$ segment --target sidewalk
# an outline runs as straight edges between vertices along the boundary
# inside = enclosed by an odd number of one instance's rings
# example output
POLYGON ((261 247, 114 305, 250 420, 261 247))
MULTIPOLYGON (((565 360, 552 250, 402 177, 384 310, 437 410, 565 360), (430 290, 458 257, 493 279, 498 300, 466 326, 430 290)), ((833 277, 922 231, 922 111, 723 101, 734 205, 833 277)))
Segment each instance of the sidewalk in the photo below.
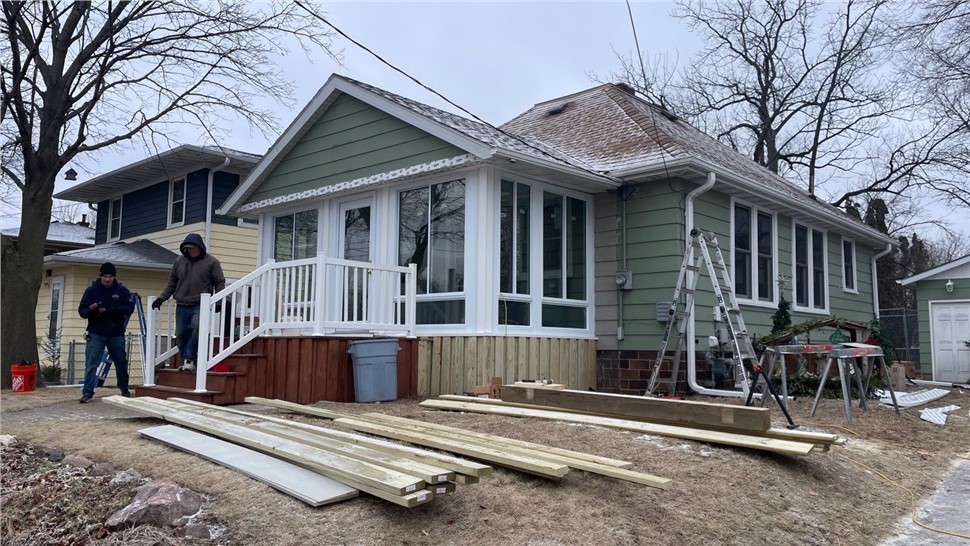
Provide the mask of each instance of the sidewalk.
MULTIPOLYGON (((928 526, 951 532, 970 536, 970 460, 961 459, 954 466, 932 497, 917 508, 917 520, 928 526)), ((928 530, 914 524, 908 514, 904 519, 905 529, 902 534, 884 542, 882 546, 932 545, 937 546, 970 546, 970 539, 962 538, 928 530)))

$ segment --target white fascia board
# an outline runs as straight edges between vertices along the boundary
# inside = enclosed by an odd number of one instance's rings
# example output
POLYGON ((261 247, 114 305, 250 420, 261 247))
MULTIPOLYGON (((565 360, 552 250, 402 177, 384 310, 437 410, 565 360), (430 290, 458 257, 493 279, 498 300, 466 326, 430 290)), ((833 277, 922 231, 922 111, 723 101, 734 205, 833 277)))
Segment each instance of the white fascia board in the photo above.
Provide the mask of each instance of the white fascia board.
MULTIPOLYGON (((50 265, 54 266, 61 265, 99 266, 104 263, 104 259, 91 259, 66 257, 51 255, 44 258, 43 262, 45 266, 50 265)), ((135 269, 143 269, 163 271, 171 271, 172 264, 138 262, 138 263, 118 261, 111 262, 117 267, 125 267, 135 269)))
POLYGON ((370 91, 357 86, 334 73, 281 135, 254 169, 215 213, 226 216, 250 191, 256 184, 260 183, 278 163, 284 155, 308 129, 311 124, 323 114, 320 110, 336 91, 343 92, 409 124, 460 148, 482 159, 491 157, 492 149, 479 141, 471 138, 370 91))
POLYGON ((505 149, 494 149, 492 154, 513 160, 531 164, 559 172, 583 178, 599 184, 603 185, 605 189, 613 189, 619 187, 622 183, 621 179, 610 176, 597 174, 577 167, 573 167, 552 161, 546 160, 526 154, 505 149))
POLYGON ((968 255, 948 263, 935 268, 899 281, 900 284, 904 286, 912 284, 919 281, 961 266, 970 263, 970 255, 968 255))

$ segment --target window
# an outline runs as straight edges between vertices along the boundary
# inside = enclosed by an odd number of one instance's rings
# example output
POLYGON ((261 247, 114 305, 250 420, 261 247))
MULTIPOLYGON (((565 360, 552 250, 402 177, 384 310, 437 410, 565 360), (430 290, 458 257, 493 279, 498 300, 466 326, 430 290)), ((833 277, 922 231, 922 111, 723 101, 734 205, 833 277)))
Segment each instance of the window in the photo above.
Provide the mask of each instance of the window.
POLYGON ((399 192, 399 238, 398 247, 399 265, 417 264, 417 323, 422 324, 465 324, 464 280, 465 206, 465 180, 455 180, 399 192))
POLYGON ((857 292, 856 280, 857 276, 855 258, 855 242, 843 239, 842 250, 843 248, 843 289, 850 292, 857 292))
POLYGON ((315 256, 317 251, 317 229, 318 215, 317 210, 313 209, 296 213, 291 215, 276 217, 274 224, 274 258, 278 261, 296 260, 315 256))
POLYGON ((735 204, 733 218, 734 227, 733 248, 733 261, 735 292, 738 298, 768 302, 774 302, 775 253, 774 248, 774 215, 760 211, 753 207, 741 204, 735 204))
POLYGON ((180 226, 184 224, 185 216, 186 190, 186 178, 180 178, 171 182, 170 189, 169 226, 170 227, 180 226))
POLYGON ((542 275, 543 285, 542 326, 586 329, 586 201, 546 191, 542 195, 543 212, 542 217, 542 275))
POLYGON ((531 196, 530 185, 502 180, 501 185, 500 210, 500 293, 498 315, 500 324, 511 325, 530 325, 529 283, 530 261, 529 249, 531 196))
POLYGON ((795 224, 794 249, 794 255, 795 305, 803 308, 823 310, 827 308, 826 288, 827 278, 825 236, 823 232, 800 225, 795 224))
POLYGON ((121 228, 122 206, 122 198, 116 198, 109 201, 108 240, 115 240, 120 238, 121 228))

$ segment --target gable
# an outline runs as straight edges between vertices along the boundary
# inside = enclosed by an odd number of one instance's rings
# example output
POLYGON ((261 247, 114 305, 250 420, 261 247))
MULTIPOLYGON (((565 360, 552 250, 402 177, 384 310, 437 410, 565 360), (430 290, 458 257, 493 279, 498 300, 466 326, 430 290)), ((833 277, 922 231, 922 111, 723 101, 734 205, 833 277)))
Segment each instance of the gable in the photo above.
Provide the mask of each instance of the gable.
POLYGON ((248 198, 248 203, 314 189, 395 170, 462 155, 465 151, 345 93, 341 93, 324 113, 286 154, 264 181, 248 198))

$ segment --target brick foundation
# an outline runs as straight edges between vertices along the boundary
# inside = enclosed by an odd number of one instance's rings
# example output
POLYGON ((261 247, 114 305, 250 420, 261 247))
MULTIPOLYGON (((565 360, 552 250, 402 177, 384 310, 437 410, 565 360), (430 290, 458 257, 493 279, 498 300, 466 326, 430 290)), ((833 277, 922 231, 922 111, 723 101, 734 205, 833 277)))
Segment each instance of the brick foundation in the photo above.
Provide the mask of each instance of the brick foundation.
MULTIPOLYGON (((633 395, 643 395, 648 387, 657 356, 657 351, 597 351, 596 390, 604 392, 633 395)), ((682 358, 674 394, 676 396, 685 396, 691 392, 687 384, 687 367, 686 358, 682 358)), ((710 380, 710 369, 702 353, 697 353, 697 381, 704 386, 710 380)), ((661 367, 656 394, 662 394, 668 385, 662 381, 671 377, 671 364, 665 361, 661 367)), ((712 388, 733 389, 733 379, 718 380, 712 388)))

